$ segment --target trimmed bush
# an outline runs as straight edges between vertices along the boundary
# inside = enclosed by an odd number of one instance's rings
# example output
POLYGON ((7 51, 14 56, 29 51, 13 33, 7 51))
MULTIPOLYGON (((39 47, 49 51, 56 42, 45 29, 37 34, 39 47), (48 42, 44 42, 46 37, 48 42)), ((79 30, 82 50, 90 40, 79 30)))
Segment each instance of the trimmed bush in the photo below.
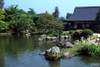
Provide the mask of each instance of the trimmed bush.
POLYGON ((80 32, 77 32, 77 31, 73 33, 72 36, 74 38, 80 38, 80 32))
POLYGON ((100 56, 100 46, 97 46, 93 44, 91 45, 86 45, 82 46, 80 50, 79 49, 80 54, 90 56, 100 56))
POLYGON ((81 36, 87 37, 91 35, 93 35, 93 31, 89 29, 84 29, 81 34, 81 36))

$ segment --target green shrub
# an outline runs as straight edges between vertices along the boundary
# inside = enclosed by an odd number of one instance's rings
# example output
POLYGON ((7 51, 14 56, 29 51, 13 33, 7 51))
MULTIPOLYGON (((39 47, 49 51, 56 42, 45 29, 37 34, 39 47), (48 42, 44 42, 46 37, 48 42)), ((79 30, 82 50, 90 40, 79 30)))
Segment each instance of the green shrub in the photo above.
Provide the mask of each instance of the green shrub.
POLYGON ((72 36, 74 38, 80 38, 80 32, 77 32, 77 31, 73 33, 72 36))
POLYGON ((69 31, 68 35, 72 35, 76 32, 74 30, 70 30, 72 31, 69 31))
POLYGON ((49 34, 46 36, 52 37, 53 35, 54 34, 49 34))
POLYGON ((64 36, 69 34, 67 33, 61 33, 61 35, 65 35, 64 36))
POLYGON ((53 33, 53 36, 59 36, 59 33, 53 33))
POLYGON ((89 29, 84 29, 81 34, 81 36, 87 37, 91 35, 93 35, 93 31, 89 29))
POLYGON ((51 37, 54 36, 59 36, 59 33, 51 33, 53 34, 49 34, 47 35, 51 37))
POLYGON ((86 45, 82 46, 80 50, 79 51, 82 55, 93 56, 100 56, 100 46, 97 46, 93 44, 91 45, 86 45))

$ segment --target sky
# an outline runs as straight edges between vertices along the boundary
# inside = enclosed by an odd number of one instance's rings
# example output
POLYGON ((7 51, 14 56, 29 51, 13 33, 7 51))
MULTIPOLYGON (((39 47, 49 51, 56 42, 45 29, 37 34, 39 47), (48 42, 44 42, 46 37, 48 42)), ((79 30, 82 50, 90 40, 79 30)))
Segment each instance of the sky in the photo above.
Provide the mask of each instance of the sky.
POLYGON ((5 2, 5 8, 11 5, 15 5, 18 4, 18 8, 21 9, 26 10, 24 11, 28 11, 30 9, 28 8, 33 8, 37 14, 39 13, 43 13, 47 11, 51 14, 54 12, 56 5, 59 9, 60 15, 60 17, 66 17, 66 14, 69 13, 73 13, 74 12, 74 8, 77 7, 93 6, 100 6, 100 0, 4 0, 5 2))

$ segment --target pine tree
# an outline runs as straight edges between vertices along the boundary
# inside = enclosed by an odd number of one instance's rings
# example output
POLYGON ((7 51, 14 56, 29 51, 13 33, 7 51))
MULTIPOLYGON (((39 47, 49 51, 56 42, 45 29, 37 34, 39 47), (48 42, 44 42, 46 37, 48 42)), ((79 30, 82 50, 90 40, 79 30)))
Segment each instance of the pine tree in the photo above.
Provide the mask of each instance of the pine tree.
POLYGON ((58 7, 55 7, 55 11, 54 11, 53 15, 57 20, 59 17, 59 11, 58 7))

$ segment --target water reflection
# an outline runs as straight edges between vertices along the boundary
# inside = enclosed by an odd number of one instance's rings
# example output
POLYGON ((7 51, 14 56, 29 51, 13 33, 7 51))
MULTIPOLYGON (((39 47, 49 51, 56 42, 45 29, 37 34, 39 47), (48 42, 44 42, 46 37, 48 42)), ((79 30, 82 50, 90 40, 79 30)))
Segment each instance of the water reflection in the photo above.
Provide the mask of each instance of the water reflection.
POLYGON ((49 63, 50 67, 60 67, 60 59, 59 59, 55 61, 49 61, 49 63))
POLYGON ((99 63, 100 63, 100 57, 93 57, 81 56, 80 60, 84 62, 86 64, 99 63), (88 60, 88 61, 87 62, 87 60, 88 60))

